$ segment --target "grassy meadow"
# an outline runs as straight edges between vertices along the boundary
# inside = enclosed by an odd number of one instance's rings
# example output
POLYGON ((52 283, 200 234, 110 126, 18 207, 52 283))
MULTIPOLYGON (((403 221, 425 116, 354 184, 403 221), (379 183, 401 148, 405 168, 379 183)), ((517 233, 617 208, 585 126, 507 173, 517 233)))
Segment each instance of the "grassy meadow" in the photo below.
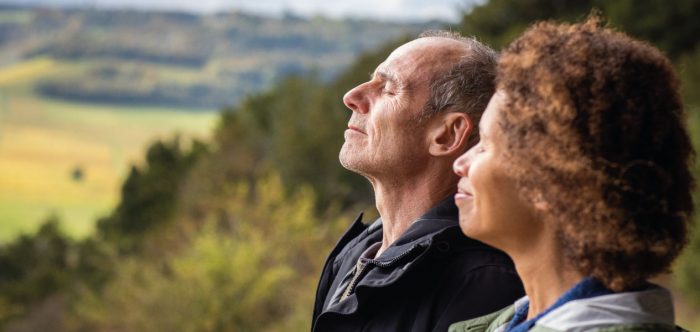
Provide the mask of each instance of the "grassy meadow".
POLYGON ((32 231, 54 213, 61 220, 66 232, 78 237, 88 235, 96 218, 107 213, 116 203, 119 188, 131 163, 139 162, 150 142, 175 135, 204 137, 211 131, 221 107, 237 104, 244 96, 268 87, 279 78, 315 69, 322 77, 328 77, 353 61, 357 55, 390 39, 425 29, 430 25, 360 20, 269 18, 241 13, 202 16, 175 12, 138 12, 125 10, 105 11, 86 9, 74 10, 0 7, 0 242, 6 242, 20 233, 32 231))
POLYGON ((0 69, 0 243, 9 240, 18 234, 35 230, 40 223, 54 213, 63 221, 62 225, 69 234, 80 237, 90 233, 96 218, 107 213, 116 202, 119 187, 131 163, 138 163, 146 146, 154 140, 179 134, 184 137, 205 137, 212 130, 217 113, 166 108, 117 106, 66 102, 39 97, 32 88, 39 79, 61 77, 77 70, 83 70, 90 65, 80 62, 57 61, 50 58, 36 58, 0 69), (77 171, 83 176, 74 176, 77 171))

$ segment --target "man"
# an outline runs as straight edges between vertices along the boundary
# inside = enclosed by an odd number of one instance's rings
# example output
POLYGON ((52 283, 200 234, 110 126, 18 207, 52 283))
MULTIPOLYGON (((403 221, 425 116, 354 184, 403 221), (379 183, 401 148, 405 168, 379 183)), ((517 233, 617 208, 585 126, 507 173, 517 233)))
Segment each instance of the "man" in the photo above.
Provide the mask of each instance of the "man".
POLYGON ((451 170, 454 160, 473 145, 478 135, 476 128, 480 116, 494 91, 496 52, 477 41, 446 32, 427 33, 396 49, 374 72, 371 79, 348 92, 342 100, 352 111, 340 156, 342 166, 365 177, 372 183, 380 219, 369 226, 363 225, 360 216, 340 240, 327 261, 318 286, 312 331, 446 331, 450 323, 487 314, 512 303, 524 293, 510 260, 503 253, 462 235, 458 226, 458 216, 453 197, 458 179, 451 170))

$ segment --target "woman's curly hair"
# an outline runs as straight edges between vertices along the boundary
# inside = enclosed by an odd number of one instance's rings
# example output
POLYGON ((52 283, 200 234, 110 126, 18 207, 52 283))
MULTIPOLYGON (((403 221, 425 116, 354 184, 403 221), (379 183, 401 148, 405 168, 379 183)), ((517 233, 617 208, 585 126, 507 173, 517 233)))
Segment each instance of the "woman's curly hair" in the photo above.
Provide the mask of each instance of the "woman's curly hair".
POLYGON ((509 168, 517 180, 523 196, 544 209, 542 216, 544 221, 556 224, 558 239, 565 262, 584 275, 593 276, 615 292, 633 288, 655 274, 666 271, 687 242, 687 229, 693 206, 691 194, 695 184, 689 166, 694 155, 684 122, 684 113, 679 93, 679 82, 668 59, 652 46, 601 26, 599 18, 593 17, 583 23, 570 25, 545 22, 534 25, 504 51, 499 62, 496 87, 507 95, 499 124, 507 143, 509 168))

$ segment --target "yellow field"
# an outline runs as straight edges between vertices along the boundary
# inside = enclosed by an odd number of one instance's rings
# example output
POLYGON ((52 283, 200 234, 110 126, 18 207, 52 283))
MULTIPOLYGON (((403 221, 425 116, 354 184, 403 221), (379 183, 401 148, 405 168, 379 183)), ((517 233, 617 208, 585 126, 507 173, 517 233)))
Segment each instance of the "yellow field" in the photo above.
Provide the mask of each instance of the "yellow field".
POLYGON ((138 162, 148 144, 159 138, 169 138, 178 133, 185 137, 197 136, 205 139, 218 117, 215 112, 188 112, 184 110, 173 111, 168 109, 123 107, 62 102, 44 99, 35 95, 29 87, 39 77, 58 74, 67 67, 49 59, 37 59, 0 70, 0 242, 10 239, 19 233, 32 231, 52 213, 59 216, 66 231, 79 238, 90 232, 97 217, 104 215, 113 207, 118 197, 119 187, 131 163, 138 162), (79 167, 85 176, 79 182, 73 179, 72 172, 79 167))
POLYGON ((33 60, 19 63, 2 69, 0 72, 0 86, 12 85, 17 83, 26 81, 45 74, 55 68, 56 63, 54 60, 47 58, 38 58, 33 60))

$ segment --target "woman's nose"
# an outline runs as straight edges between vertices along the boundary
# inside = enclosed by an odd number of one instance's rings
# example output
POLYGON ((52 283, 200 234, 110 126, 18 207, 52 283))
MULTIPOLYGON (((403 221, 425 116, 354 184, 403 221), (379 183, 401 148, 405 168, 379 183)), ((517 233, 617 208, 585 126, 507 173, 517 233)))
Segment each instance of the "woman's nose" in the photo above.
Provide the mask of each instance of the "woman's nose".
POLYGON ((471 158, 471 153, 472 149, 469 150, 455 160, 453 164, 453 170, 457 175, 461 177, 465 177, 467 176, 471 158))

